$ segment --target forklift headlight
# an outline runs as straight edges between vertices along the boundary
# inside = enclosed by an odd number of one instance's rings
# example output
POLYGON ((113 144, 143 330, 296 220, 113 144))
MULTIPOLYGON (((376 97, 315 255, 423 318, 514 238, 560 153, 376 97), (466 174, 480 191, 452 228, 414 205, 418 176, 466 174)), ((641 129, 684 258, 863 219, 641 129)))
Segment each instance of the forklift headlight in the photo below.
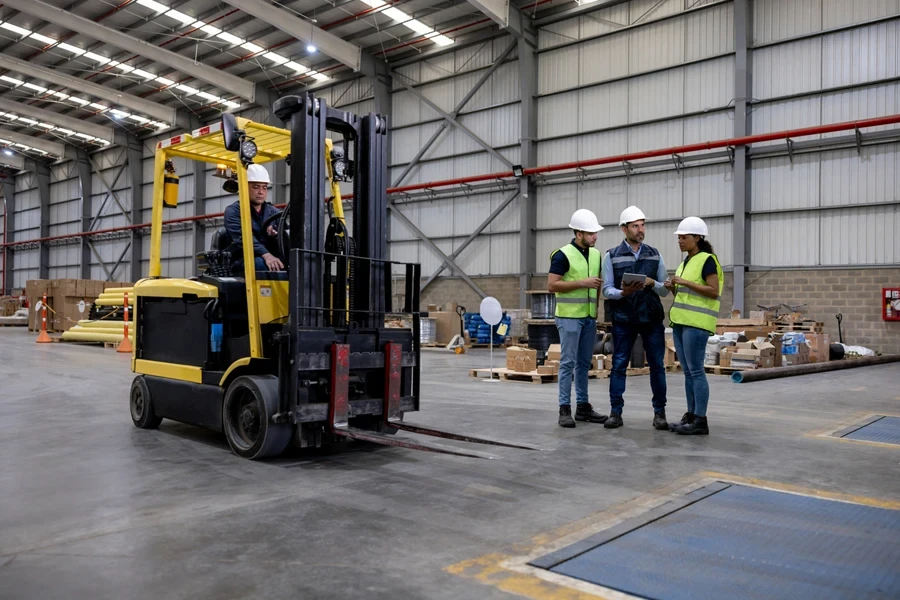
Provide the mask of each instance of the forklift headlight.
POLYGON ((254 142, 249 140, 245 140, 241 145, 240 151, 241 155, 243 161, 247 162, 252 160, 257 154, 258 150, 257 146, 254 142))

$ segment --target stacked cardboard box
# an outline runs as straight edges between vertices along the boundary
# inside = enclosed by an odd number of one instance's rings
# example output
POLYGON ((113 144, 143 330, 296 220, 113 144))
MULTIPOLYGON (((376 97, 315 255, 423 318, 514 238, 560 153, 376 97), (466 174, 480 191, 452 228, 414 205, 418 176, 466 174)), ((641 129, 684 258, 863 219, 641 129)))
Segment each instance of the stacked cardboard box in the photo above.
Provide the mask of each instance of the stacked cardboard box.
POLYGON ((803 333, 809 346, 809 362, 813 363, 830 361, 830 340, 828 334, 820 333, 803 333))
MULTIPOLYGON (((30 308, 28 325, 31 332, 41 330, 42 313, 33 309, 46 293, 48 306, 47 323, 47 330, 60 332, 67 330, 76 324, 78 320, 87 318, 91 305, 104 289, 106 282, 94 280, 68 279, 57 279, 53 280, 31 280, 26 282, 26 294, 30 308)), ((124 285, 116 283, 116 287, 124 285)))
POLYGON ((537 370, 537 355, 536 350, 517 346, 507 347, 506 360, 506 368, 512 371, 523 372, 529 372, 537 370))
MULTIPOLYGON (((561 357, 561 344, 551 344, 547 351, 547 357, 542 366, 538 368, 538 372, 542 374, 558 374, 561 357)), ((611 365, 611 358, 601 354, 597 354, 592 356, 592 364, 589 370, 598 370, 609 369, 611 365)))
POLYGON ((774 367, 776 350, 774 345, 767 341, 749 341, 747 342, 738 342, 733 346, 727 346, 720 351, 720 365, 724 367, 745 368, 769 368, 774 367))
POLYGON ((435 339, 435 343, 445 345, 449 343, 455 335, 460 335, 460 316, 456 313, 457 303, 450 303, 446 305, 442 311, 438 305, 428 305, 428 317, 435 319, 436 330, 435 339))
POLYGON ((784 334, 782 342, 782 350, 783 364, 790 366, 806 364, 810 363, 810 347, 807 342, 805 333, 792 332, 784 334))

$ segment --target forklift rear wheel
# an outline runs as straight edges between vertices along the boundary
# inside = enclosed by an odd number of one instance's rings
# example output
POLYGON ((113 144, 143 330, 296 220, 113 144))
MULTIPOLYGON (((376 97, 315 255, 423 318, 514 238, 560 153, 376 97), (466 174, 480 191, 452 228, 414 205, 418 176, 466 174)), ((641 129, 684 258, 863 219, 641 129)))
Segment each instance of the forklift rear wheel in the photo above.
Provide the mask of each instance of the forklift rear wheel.
POLYGON ((154 411, 149 389, 143 376, 139 374, 133 381, 130 393, 130 411, 133 422, 136 427, 144 429, 156 429, 163 419, 157 416, 154 411))
POLYGON ((292 431, 291 425, 286 423, 272 423, 272 416, 278 411, 278 377, 270 376, 241 376, 234 380, 226 391, 223 406, 223 426, 229 445, 238 456, 249 459, 258 459, 280 455, 290 442, 292 431))

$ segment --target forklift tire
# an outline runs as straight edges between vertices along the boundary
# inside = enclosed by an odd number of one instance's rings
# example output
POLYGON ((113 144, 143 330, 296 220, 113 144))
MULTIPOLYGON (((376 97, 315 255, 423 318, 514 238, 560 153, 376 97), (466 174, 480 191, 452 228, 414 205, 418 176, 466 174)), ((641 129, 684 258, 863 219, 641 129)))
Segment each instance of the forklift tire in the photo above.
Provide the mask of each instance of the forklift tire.
POLYGON ((292 436, 292 426, 287 423, 272 423, 272 417, 278 410, 278 378, 271 375, 238 376, 229 386, 225 394, 223 405, 223 428, 228 442, 234 453, 243 458, 254 460, 280 455, 287 448, 292 436))
POLYGON ((133 381, 130 393, 130 411, 133 422, 136 427, 143 429, 157 429, 163 419, 155 414, 149 389, 143 375, 137 375, 133 381))

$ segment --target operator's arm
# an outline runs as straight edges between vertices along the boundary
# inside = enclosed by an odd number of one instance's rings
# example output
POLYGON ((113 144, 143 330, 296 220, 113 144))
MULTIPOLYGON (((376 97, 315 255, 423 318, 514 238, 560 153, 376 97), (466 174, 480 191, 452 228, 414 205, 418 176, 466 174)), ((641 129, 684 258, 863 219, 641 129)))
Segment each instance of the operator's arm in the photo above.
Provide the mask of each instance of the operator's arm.
POLYGON ((669 290, 665 288, 664 283, 668 277, 667 276, 667 270, 662 256, 660 254, 657 276, 656 280, 654 281, 653 288, 656 293, 661 297, 669 295, 669 290))
POLYGON ((603 287, 602 291, 605 298, 612 300, 620 300, 623 296, 622 290, 615 287, 614 282, 614 273, 611 265, 611 261, 608 251, 604 256, 601 266, 601 273, 603 281, 603 287))

